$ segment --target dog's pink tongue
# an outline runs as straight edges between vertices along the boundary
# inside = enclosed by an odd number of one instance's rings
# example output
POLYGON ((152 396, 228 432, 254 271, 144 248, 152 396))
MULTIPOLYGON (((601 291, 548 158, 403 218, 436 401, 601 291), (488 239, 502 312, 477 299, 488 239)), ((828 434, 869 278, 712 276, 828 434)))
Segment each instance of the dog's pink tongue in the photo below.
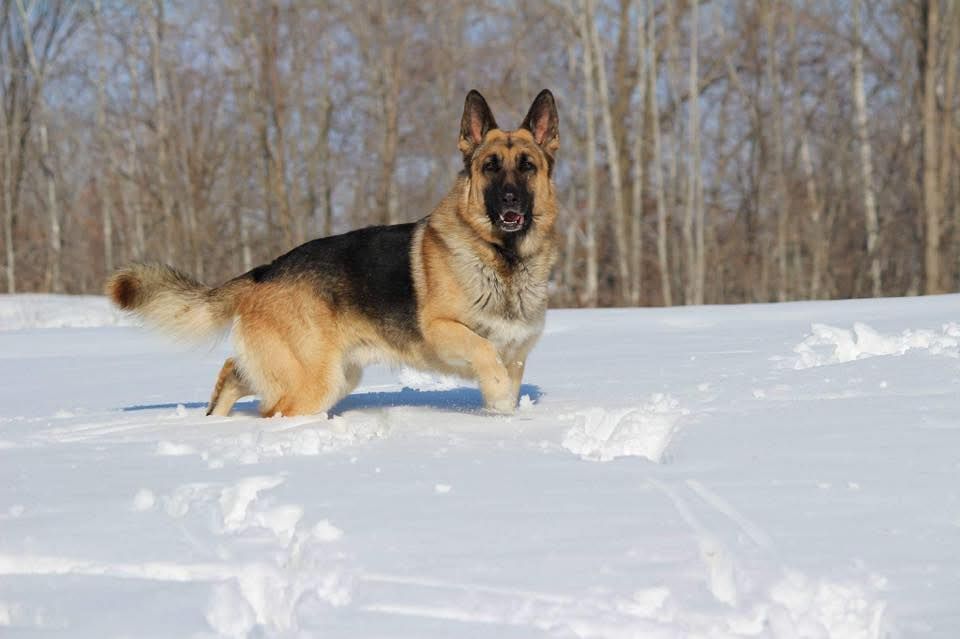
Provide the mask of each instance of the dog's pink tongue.
POLYGON ((522 215, 518 213, 514 212, 508 212, 503 215, 504 221, 511 224, 520 222, 522 219, 522 215))

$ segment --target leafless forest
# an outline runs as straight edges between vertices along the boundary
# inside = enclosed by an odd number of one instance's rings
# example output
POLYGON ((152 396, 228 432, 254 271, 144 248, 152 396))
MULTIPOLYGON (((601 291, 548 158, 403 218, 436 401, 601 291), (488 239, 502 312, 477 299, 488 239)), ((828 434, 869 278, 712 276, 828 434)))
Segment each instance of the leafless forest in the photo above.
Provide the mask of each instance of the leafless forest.
POLYGON ((0 265, 2 291, 98 292, 106 272, 130 260, 164 260, 215 284, 308 239, 365 225, 415 220, 427 213, 449 186, 460 164, 456 145, 464 94, 475 87, 488 98, 502 126, 515 126, 540 88, 553 89, 561 111, 561 152, 556 177, 561 200, 561 257, 554 274, 554 305, 671 305, 938 293, 960 288, 960 0, 739 1, 589 0, 508 1, 309 0, 0 0, 0 182, 3 248, 0 265))

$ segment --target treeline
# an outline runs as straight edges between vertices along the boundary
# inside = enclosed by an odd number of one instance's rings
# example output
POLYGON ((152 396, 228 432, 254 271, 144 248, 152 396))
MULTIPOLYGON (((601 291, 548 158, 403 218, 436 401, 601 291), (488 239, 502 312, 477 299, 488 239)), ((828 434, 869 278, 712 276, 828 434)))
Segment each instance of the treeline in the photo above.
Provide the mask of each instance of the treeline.
POLYGON ((544 86, 555 91, 561 112, 561 152, 556 179, 560 190, 562 254, 554 275, 555 305, 642 305, 720 303, 934 293, 960 289, 960 0, 786 1, 551 0, 546 2, 411 0, 209 0, 0 0, 0 205, 3 245, 0 288, 6 291, 98 292, 106 272, 130 260, 164 260, 215 284, 310 238, 370 224, 410 221, 427 213, 449 187, 458 168, 456 141, 464 94, 476 87, 488 98, 502 126, 516 126, 533 96, 544 86))

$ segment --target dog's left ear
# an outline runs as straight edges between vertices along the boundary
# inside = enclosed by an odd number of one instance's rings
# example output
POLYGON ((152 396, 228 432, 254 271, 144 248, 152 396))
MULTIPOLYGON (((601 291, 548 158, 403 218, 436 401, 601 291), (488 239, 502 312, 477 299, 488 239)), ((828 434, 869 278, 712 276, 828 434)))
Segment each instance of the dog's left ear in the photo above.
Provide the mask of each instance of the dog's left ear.
POLYGON ((559 147, 559 119, 555 101, 552 93, 546 88, 537 95, 520 128, 530 131, 538 145, 550 156, 554 156, 559 147))
POLYGON ((467 162, 473 152, 482 141, 487 132, 498 127, 491 110, 482 95, 477 90, 471 90, 466 97, 461 124, 460 138, 458 146, 467 162))

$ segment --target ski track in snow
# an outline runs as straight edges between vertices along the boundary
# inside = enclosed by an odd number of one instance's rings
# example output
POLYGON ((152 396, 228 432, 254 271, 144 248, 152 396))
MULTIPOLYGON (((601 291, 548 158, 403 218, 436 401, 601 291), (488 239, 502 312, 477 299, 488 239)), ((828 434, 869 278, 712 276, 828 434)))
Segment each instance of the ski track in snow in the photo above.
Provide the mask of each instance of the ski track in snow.
MULTIPOLYGON (((114 450, 155 468, 179 469, 123 485, 122 525, 129 530, 161 528, 197 553, 177 557, 144 543, 139 560, 111 552, 109 539, 94 552, 57 552, 49 537, 0 540, 0 630, 48 631, 55 636, 96 636, 76 629, 84 614, 59 600, 18 592, 18 585, 44 579, 51 594, 79 579, 90 587, 102 579, 199 586, 204 594, 188 612, 205 623, 189 632, 230 638, 324 636, 317 628, 347 618, 392 637, 392 629, 413 628, 395 636, 449 636, 535 636, 624 638, 769 637, 776 639, 884 639, 899 636, 891 598, 896 588, 884 569, 859 560, 829 566, 784 553, 778 539, 787 527, 776 515, 799 516, 769 508, 780 492, 766 492, 756 501, 741 489, 740 468, 722 478, 672 461, 674 447, 720 431, 714 443, 683 454, 715 466, 737 450, 722 429, 738 426, 760 441, 781 416, 773 412, 759 429, 741 416, 783 398, 857 399, 868 372, 851 372, 850 389, 821 391, 814 381, 797 379, 803 370, 920 350, 949 359, 960 356, 960 324, 944 323, 940 330, 908 329, 884 334, 859 321, 850 330, 816 322, 787 358, 775 350, 708 343, 689 357, 673 358, 691 368, 665 384, 653 375, 642 381, 627 380, 599 399, 557 391, 565 377, 554 377, 543 398, 525 397, 514 417, 496 417, 444 407, 372 406, 336 414, 263 420, 249 415, 205 419, 202 406, 182 404, 126 411, 87 409, 81 401, 43 416, 0 416, 0 455, 11 456, 49 449, 71 459, 114 450), (505 541, 504 556, 482 547, 495 528, 470 538, 476 546, 446 546, 435 557, 420 546, 435 543, 432 526, 448 526, 450 540, 464 534, 458 523, 515 493, 535 496, 506 509, 514 514, 538 503, 541 493, 517 485, 486 498, 470 471, 491 449, 519 456, 482 480, 494 488, 499 475, 513 476, 516 460, 538 458, 565 488, 550 515, 581 507, 584 514, 562 520, 581 546, 545 550, 542 566, 570 563, 570 572, 552 580, 518 573, 502 567, 523 557, 509 542, 524 542, 523 534, 505 541), (310 474, 329 460, 360 467, 368 455, 377 460, 366 477, 384 477, 384 482, 329 484, 310 474), (328 506, 341 489, 386 511, 358 511, 347 502, 328 506), (588 505, 620 490, 601 520, 591 520, 588 505), (709 376, 709 357, 739 358, 735 364, 709 376), (379 502, 371 496, 389 484, 396 477, 396 497, 379 502), (630 534, 639 534, 636 553, 613 551, 630 534), (465 450, 460 465, 429 466, 465 450), (595 564, 577 564, 578 554, 598 553, 595 564), (597 495, 577 490, 600 477, 597 495), (454 548, 462 556, 455 571, 448 566, 454 548), (607 524, 617 533, 601 536, 607 524), (395 498, 401 511, 388 511, 395 498)), ((862 493, 878 499, 871 475, 851 467, 849 479, 783 476, 774 463, 763 490, 782 487, 809 512, 862 493)), ((82 307, 69 322, 50 310, 6 312, 0 295, 0 331, 31 321, 40 326, 112 325, 115 319, 82 307)), ((396 383, 362 386, 359 391, 457 393, 464 382, 403 369, 396 383)), ((65 515, 71 504, 62 501, 49 511, 25 498, 0 505, 0 526, 65 515)), ((723 326, 723 320, 677 317, 658 318, 655 325, 695 337, 723 326)), ((582 328, 575 313, 565 313, 546 334, 570 341, 582 328)), ((872 392, 881 398, 896 369, 886 368, 872 392)), ((530 529, 547 536, 554 525, 530 529)), ((620 311, 595 316, 611 322, 620 311)), ((762 454, 783 454, 777 444, 762 454)))

